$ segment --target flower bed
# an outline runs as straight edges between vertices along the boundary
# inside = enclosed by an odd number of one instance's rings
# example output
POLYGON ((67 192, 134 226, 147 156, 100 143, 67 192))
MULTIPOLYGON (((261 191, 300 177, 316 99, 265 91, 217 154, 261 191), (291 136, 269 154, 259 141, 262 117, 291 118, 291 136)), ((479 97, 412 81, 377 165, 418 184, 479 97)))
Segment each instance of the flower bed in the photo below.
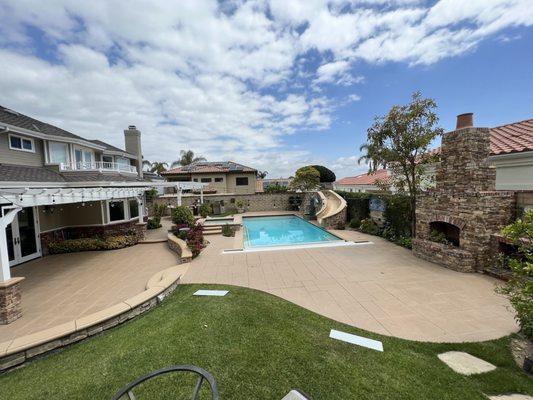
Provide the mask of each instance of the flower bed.
POLYGON ((117 235, 119 236, 98 237, 86 238, 70 239, 49 243, 48 246, 50 254, 58 254, 85 251, 110 250, 123 248, 137 244, 139 239, 136 235, 117 235))

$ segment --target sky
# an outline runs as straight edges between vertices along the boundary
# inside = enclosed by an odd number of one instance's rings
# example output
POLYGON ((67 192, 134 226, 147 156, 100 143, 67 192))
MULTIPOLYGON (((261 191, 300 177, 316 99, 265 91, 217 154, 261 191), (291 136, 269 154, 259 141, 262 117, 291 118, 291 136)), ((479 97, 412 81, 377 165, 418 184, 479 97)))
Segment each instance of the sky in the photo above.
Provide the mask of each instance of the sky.
POLYGON ((205 0, 154 1, 78 0, 0 0, 0 104, 91 139, 99 139, 123 148, 123 129, 134 124, 142 131, 143 156, 150 161, 173 161, 179 158, 179 150, 190 149, 212 161, 230 160, 269 172, 269 178, 293 175, 296 169, 309 163, 329 166, 339 178, 367 171, 367 166, 358 164, 359 149, 375 116, 385 114, 393 105, 407 103, 415 90, 437 101, 440 127, 452 131, 457 113, 474 112, 475 125, 492 127, 533 117, 533 7, 530 0, 298 0, 219 1, 205 0))

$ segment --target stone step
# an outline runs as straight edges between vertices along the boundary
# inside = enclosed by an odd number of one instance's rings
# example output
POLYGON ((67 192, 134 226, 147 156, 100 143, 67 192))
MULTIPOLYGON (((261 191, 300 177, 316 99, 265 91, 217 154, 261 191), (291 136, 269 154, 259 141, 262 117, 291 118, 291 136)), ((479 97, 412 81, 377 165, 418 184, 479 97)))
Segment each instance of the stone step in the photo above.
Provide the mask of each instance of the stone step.
POLYGON ((219 228, 215 230, 214 229, 208 230, 203 230, 203 234, 205 235, 209 235, 220 234, 222 233, 222 229, 219 228))

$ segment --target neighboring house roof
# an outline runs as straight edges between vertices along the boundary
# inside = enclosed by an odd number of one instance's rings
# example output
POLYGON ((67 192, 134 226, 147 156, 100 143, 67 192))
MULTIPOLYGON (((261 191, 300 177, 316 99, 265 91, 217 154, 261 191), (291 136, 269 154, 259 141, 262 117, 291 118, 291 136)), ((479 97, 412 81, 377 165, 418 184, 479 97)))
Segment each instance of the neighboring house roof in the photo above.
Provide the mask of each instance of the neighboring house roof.
POLYGON ((9 182, 116 182, 120 181, 123 182, 148 181, 149 179, 140 180, 136 174, 121 174, 117 172, 109 172, 101 173, 97 171, 81 171, 60 173, 50 168, 46 168, 34 166, 30 166, 6 164, 0 164, 0 181, 9 182))
POLYGON ((379 181, 386 182, 390 180, 390 175, 386 169, 380 169, 373 173, 362 174, 352 177, 346 177, 339 180, 334 183, 337 185, 376 185, 379 181))
POLYGON ((87 142, 88 140, 72 133, 57 127, 32 118, 7 108, 0 105, 0 122, 5 123, 20 128, 32 131, 36 133, 71 139, 81 140, 87 142))
POLYGON ((257 170, 231 161, 223 161, 221 162, 195 162, 189 165, 171 169, 162 173, 162 175, 183 175, 207 173, 226 173, 253 172, 257 172, 257 170))
MULTIPOLYGON (((508 124, 492 128, 490 128, 490 155, 498 155, 533 151, 533 119, 530 119, 522 121, 508 124)), ((431 155, 440 154, 442 148, 438 147, 437 148, 430 150, 431 155)))
POLYGON ((91 142, 101 146, 106 148, 105 149, 109 151, 114 152, 122 153, 133 158, 137 158, 137 156, 127 152, 124 150, 109 144, 100 140, 92 139, 94 140, 90 140, 91 142))
POLYGON ((497 127, 491 129, 491 155, 507 154, 528 151, 533 151, 533 119, 526 120, 497 127))

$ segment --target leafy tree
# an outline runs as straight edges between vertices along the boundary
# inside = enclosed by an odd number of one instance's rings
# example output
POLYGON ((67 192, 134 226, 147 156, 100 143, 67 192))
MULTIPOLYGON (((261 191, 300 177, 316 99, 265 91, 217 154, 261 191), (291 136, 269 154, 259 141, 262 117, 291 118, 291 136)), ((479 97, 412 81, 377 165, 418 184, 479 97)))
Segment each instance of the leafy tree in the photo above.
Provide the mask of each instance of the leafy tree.
POLYGON ((178 166, 186 166, 191 164, 194 162, 206 161, 206 158, 201 156, 195 156, 194 152, 190 150, 181 150, 180 153, 180 159, 172 162, 171 167, 172 168, 174 168, 178 166))
POLYGON ((359 161, 369 162, 369 172, 374 172, 378 169, 387 167, 390 171, 393 178, 391 184, 395 186, 398 191, 403 192, 407 191, 411 200, 411 225, 412 235, 415 236, 415 211, 417 194, 420 189, 420 183, 425 171, 424 167, 425 163, 420 161, 426 160, 431 142, 443 133, 443 129, 437 126, 438 118, 435 112, 436 104, 433 99, 422 97, 420 92, 415 92, 410 103, 406 105, 394 105, 386 116, 376 116, 374 124, 367 130, 367 142, 361 146, 360 150, 363 154, 359 161))
POLYGON ((533 231, 533 210, 529 210, 524 214, 523 218, 506 227, 502 230, 502 234, 514 244, 518 250, 518 257, 504 257, 512 272, 512 276, 507 283, 505 287, 501 288, 500 292, 506 294, 516 313, 516 318, 520 324, 522 331, 529 339, 533 339, 533 231))
POLYGON ((150 172, 160 174, 165 171, 166 171, 168 167, 168 163, 164 162, 154 162, 150 164, 150 172))
POLYGON ((151 162, 147 160, 143 160, 142 164, 143 170, 145 167, 150 168, 152 163, 151 162))
POLYGON ((311 166, 307 166, 301 168, 296 171, 295 176, 291 183, 291 188, 296 190, 307 191, 316 189, 320 183, 320 174, 318 170, 311 166))
POLYGON ((268 171, 258 171, 257 174, 257 178, 261 179, 265 179, 268 174, 268 171))
POLYGON ((312 165, 312 167, 319 171, 320 175, 320 182, 323 183, 330 183, 335 181, 336 177, 333 171, 332 171, 326 167, 319 165, 312 165))

